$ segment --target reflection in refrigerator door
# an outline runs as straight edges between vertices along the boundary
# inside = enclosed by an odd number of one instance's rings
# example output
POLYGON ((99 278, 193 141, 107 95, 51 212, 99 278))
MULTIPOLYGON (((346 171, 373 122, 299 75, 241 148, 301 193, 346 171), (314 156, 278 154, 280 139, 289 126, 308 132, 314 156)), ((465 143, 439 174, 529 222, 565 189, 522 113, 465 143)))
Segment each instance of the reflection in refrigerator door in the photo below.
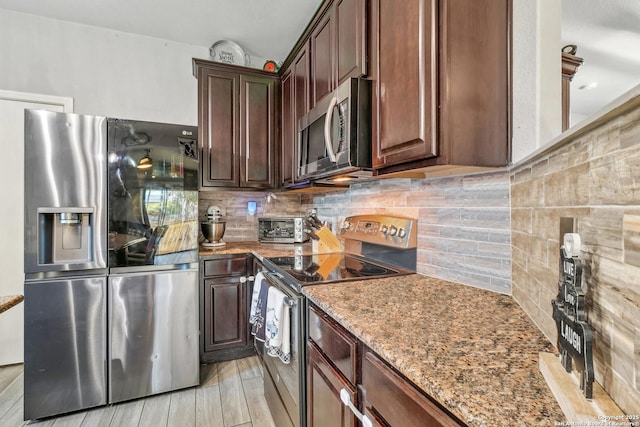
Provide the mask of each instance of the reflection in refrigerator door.
POLYGON ((24 419, 34 419, 106 404, 106 277, 87 277, 36 281, 25 286, 25 312, 24 419))
POLYGON ((198 134, 195 127, 116 119, 108 119, 109 214, 109 236, 110 240, 109 267, 122 268, 150 265, 173 265, 198 262, 197 246, 198 230, 197 208, 198 202, 198 177, 197 142, 195 137, 185 137, 198 134))
POLYGON ((109 402, 117 402, 196 385, 199 380, 198 339, 198 313, 195 309, 198 302, 197 286, 198 270, 182 270, 109 276, 109 357, 110 361, 109 380, 109 402))

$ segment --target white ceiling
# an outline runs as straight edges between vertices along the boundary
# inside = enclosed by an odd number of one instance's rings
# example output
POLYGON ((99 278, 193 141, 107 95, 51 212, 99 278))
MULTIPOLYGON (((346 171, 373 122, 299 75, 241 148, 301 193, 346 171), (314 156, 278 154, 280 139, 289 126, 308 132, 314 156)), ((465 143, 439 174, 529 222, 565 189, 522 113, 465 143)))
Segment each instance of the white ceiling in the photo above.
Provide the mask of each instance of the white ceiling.
POLYGON ((576 123, 587 116, 596 112, 608 103, 640 83, 640 0, 562 0, 562 45, 573 44, 578 46, 576 56, 584 58, 583 64, 578 70, 571 84, 571 98, 572 124, 576 123))
MULTIPOLYGON (((237 42, 252 56, 283 61, 323 0, 77 0, 0 0, 0 8, 154 37, 201 46, 210 46, 218 40, 227 39, 237 42)), ((577 55, 585 59, 573 80, 571 100, 574 123, 597 110, 640 82, 640 0, 562 0, 562 44, 578 44, 577 55), (594 83, 598 86, 588 90, 594 83)))
POLYGON ((283 61, 296 42, 320 4, 322 0, 101 0, 0 0, 0 8, 121 31, 201 46, 210 46, 216 41, 226 39, 234 41, 252 56, 283 61))

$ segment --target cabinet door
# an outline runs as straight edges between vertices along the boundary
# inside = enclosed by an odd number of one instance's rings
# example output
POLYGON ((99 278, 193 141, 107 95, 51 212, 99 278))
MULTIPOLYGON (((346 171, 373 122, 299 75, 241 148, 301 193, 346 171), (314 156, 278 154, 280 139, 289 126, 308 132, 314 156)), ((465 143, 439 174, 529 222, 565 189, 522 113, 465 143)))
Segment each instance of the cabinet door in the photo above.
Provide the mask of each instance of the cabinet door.
POLYGON ((275 83, 274 79, 258 76, 240 75, 240 121, 241 125, 240 134, 240 186, 254 188, 273 188, 275 181, 274 173, 275 163, 275 83))
POLYGON ((410 383, 396 373, 372 352, 365 350, 362 365, 362 388, 364 392, 364 402, 365 414, 373 420, 375 425, 381 425, 411 427, 453 427, 463 425, 446 413, 434 403, 422 394, 410 383))
POLYGON ((440 155, 450 164, 494 167, 507 165, 510 159, 510 128, 509 107, 511 98, 509 77, 510 0, 475 0, 471 2, 463 0, 440 0, 440 86, 440 155))
POLYGON ((216 279, 205 279, 204 284, 205 289, 204 308, 204 351, 209 352, 234 347, 247 345, 247 315, 245 307, 246 303, 245 291, 246 283, 241 283, 238 277, 216 279))
POLYGON ((309 111, 310 70, 309 65, 309 41, 302 47, 291 64, 289 69, 282 78, 282 138, 281 155, 282 185, 293 185, 297 180, 297 160, 298 120, 309 111))
POLYGON ((281 184, 284 186, 293 184, 294 156, 295 139, 294 110, 294 102, 293 91, 295 79, 292 75, 291 69, 282 77, 281 86, 281 107, 282 105, 281 119, 282 123, 281 128, 281 135, 282 141, 280 153, 280 168, 281 184))
POLYGON ((405 162, 435 157, 437 153, 436 122, 437 106, 436 44, 437 40, 437 0, 406 0, 399 2, 372 0, 372 29, 371 36, 374 41, 375 67, 373 79, 375 80, 373 113, 375 126, 373 132, 373 167, 377 169, 405 162))
POLYGON ((201 156, 201 186, 206 187, 237 187, 239 182, 239 162, 237 150, 239 141, 238 126, 239 102, 238 104, 239 75, 201 67, 198 74, 199 94, 199 117, 201 156))
POLYGON ((366 7, 364 0, 337 0, 333 7, 335 11, 335 27, 336 49, 335 54, 337 81, 338 87, 346 78, 353 77, 359 77, 367 74, 366 48, 366 7))
POLYGON ((330 9, 320 21, 314 30, 311 35, 311 62, 312 108, 316 105, 319 100, 326 96, 336 87, 335 83, 334 62, 334 40, 333 9, 330 9))
POLYGON ((334 426, 339 427, 355 427, 357 420, 349 408, 342 404, 340 397, 340 389, 345 388, 350 392, 352 402, 356 402, 356 391, 325 358, 315 345, 307 342, 307 426, 312 427, 334 426))

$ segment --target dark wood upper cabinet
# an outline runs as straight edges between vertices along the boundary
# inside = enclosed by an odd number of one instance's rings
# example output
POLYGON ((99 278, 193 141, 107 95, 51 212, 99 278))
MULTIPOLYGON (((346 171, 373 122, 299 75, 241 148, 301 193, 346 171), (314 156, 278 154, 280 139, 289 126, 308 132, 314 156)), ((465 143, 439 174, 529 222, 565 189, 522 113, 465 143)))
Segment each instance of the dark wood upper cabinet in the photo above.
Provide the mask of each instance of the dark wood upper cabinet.
POLYGON ((392 3, 381 0, 372 0, 369 36, 371 41, 372 61, 371 79, 375 80, 374 93, 373 165, 378 174, 431 166, 446 166, 497 167, 507 165, 510 160, 510 0, 410 0, 392 3))
POLYGON ((280 153, 280 169, 281 185, 285 186, 294 182, 294 159, 295 137, 294 112, 294 104, 295 100, 293 94, 293 88, 295 79, 290 70, 282 76, 281 85, 281 118, 282 122, 281 133, 282 141, 280 153))
POLYGON ((510 77, 510 40, 511 0, 475 0, 471 2, 464 0, 440 0, 440 21, 441 35, 439 44, 440 132, 440 164, 498 167, 507 165, 510 161, 511 122, 510 117, 511 82, 510 77))
POLYGON ((299 119, 309 111, 310 74, 309 57, 309 48, 310 42, 306 42, 302 47, 282 77, 281 90, 282 120, 281 169, 281 184, 286 187, 296 183, 297 135, 297 124, 299 119))
POLYGON ((336 46, 336 78, 338 87, 345 79, 352 77, 359 77, 367 74, 367 35, 366 31, 367 13, 365 0, 336 0, 333 7, 334 11, 336 46))
POLYGON ((335 88, 334 63, 333 57, 334 51, 334 21, 331 9, 320 21, 311 35, 311 48, 312 88, 312 103, 314 107, 317 102, 330 93, 335 88))
POLYGON ((269 188, 274 188, 276 170, 275 163, 275 130, 277 126, 275 108, 275 79, 266 77, 247 75, 240 75, 240 121, 241 125, 240 132, 240 187, 269 188))
POLYGON ((319 101, 330 93, 342 82, 347 78, 364 76, 367 72, 366 41, 366 0, 336 0, 325 12, 316 25, 310 36, 311 66, 311 88, 312 108, 319 101))
POLYGON ((194 69, 198 82, 198 122, 201 153, 201 184, 203 188, 212 187, 269 189, 275 187, 277 170, 276 161, 276 138, 278 134, 279 115, 276 108, 279 85, 279 79, 277 75, 256 70, 194 59, 194 69))
POLYGON ((373 64, 371 74, 374 81, 373 108, 373 168, 377 169, 418 159, 434 158, 437 154, 437 64, 436 60, 437 38, 437 0, 408 0, 401 2, 390 2, 382 0, 372 0, 371 33, 373 64))

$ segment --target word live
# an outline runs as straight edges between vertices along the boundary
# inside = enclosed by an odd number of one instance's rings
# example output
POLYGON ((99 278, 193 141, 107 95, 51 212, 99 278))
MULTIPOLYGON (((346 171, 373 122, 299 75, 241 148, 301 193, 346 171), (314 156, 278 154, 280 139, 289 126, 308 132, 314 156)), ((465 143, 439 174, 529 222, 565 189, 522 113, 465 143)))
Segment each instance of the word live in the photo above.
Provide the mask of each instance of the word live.
POLYGON ((579 241, 579 236, 567 234, 565 238, 565 244, 560 247, 560 266, 561 278, 558 284, 558 296, 552 301, 553 311, 553 317, 556 322, 558 333, 558 348, 561 354, 561 361, 567 372, 571 372, 573 363, 580 374, 580 386, 587 400, 592 398, 594 377, 592 347, 593 333, 586 321, 585 310, 585 296, 581 286, 582 278, 582 263, 576 254, 572 251, 567 251, 567 238, 579 241))

